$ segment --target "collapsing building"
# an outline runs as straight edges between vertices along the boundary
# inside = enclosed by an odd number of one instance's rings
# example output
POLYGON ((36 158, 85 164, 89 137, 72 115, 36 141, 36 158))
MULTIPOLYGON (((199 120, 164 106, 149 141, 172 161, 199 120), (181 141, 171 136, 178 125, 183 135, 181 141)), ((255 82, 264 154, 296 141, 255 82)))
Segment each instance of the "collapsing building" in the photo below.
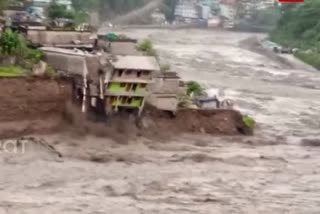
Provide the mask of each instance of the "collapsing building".
POLYGON ((90 108, 99 108, 99 112, 103 111, 107 115, 123 110, 127 110, 135 112, 140 115, 142 112, 148 94, 150 93, 149 88, 149 84, 153 81, 153 77, 160 69, 158 62, 154 57, 144 56, 116 56, 112 58, 90 54, 85 54, 59 48, 41 48, 45 53, 46 61, 56 69, 63 72, 67 75, 72 77, 74 85, 73 86, 75 99, 81 103, 83 112, 90 108))
POLYGON ((105 75, 105 97, 106 113, 109 114, 117 111, 123 108, 129 108, 138 110, 138 112, 140 115, 143 109, 146 97, 148 93, 148 87, 152 80, 154 73, 160 71, 160 68, 155 58, 146 56, 117 56, 115 60, 111 62, 112 68, 111 73, 105 75))

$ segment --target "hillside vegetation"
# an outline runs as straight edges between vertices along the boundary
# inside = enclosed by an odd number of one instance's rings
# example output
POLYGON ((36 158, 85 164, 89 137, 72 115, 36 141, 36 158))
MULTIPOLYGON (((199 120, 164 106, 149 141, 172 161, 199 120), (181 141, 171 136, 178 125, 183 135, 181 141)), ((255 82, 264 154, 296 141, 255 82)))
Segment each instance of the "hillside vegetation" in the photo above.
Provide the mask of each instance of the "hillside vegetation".
POLYGON ((311 1, 306 1, 303 3, 289 3, 283 4, 281 8, 282 12, 282 15, 278 23, 277 29, 273 32, 272 32, 270 36, 272 40, 285 46, 301 49, 297 53, 297 57, 319 69, 320 69, 320 4, 320 0, 313 0, 311 1))
MULTIPOLYGON (((153 1, 151 0, 89 0, 72 0, 72 4, 76 11, 95 11, 99 12, 101 19, 106 20, 111 19, 120 15, 123 15, 142 7, 153 1)), ((163 5, 162 10, 166 15, 168 20, 172 20, 173 16, 173 10, 178 0, 162 0, 163 5)))
POLYGON ((253 10, 251 16, 247 17, 245 11, 241 8, 239 8, 238 17, 237 29, 241 30, 242 31, 265 32, 270 32, 276 28, 281 15, 279 6, 275 5, 276 6, 268 8, 261 10, 253 10))

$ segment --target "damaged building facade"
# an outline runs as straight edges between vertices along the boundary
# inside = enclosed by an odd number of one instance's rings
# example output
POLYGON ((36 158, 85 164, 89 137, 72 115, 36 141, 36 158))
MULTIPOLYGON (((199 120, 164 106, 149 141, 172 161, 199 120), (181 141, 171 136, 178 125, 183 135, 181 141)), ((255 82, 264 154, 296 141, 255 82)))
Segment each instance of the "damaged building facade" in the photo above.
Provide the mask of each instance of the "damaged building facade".
POLYGON ((148 85, 152 82, 154 73, 159 72, 160 68, 155 58, 147 56, 117 56, 115 60, 111 61, 112 69, 110 74, 107 73, 105 76, 105 102, 107 114, 117 111, 122 108, 129 108, 138 110, 138 113, 141 114, 145 103, 145 99, 148 93, 148 85))
POLYGON ((149 94, 148 97, 147 101, 152 105, 163 111, 167 111, 171 112, 175 114, 177 110, 178 106, 178 95, 181 94, 181 95, 185 94, 185 88, 184 88, 180 78, 175 72, 165 72, 157 74, 154 78, 154 80, 150 86, 150 91, 153 92, 149 94))
POLYGON ((46 47, 41 49, 45 52, 46 61, 57 70, 72 78, 75 100, 82 104, 82 109, 85 113, 88 109, 95 108, 99 108, 100 112, 102 107, 104 113, 108 115, 115 113, 122 110, 129 110, 135 112, 139 115, 142 113, 144 105, 149 94, 151 93, 149 89, 153 79, 154 75, 160 71, 160 67, 155 57, 145 56, 117 56, 111 57, 107 55, 100 56, 92 54, 85 54, 81 52, 59 48, 46 47))

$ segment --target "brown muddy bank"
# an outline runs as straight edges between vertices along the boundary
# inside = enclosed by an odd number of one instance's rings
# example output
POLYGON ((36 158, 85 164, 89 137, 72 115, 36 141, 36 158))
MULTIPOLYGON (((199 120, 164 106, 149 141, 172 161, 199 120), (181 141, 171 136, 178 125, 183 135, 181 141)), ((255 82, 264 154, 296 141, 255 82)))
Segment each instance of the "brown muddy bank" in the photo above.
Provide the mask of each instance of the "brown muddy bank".
POLYGON ((13 137, 26 134, 45 133, 58 130, 62 121, 62 115, 65 109, 65 102, 70 99, 71 91, 70 84, 65 80, 54 80, 46 78, 26 77, 20 77, 18 78, 0 78, 0 138, 4 138, 13 137))
POLYGON ((223 110, 201 111, 184 109, 179 111, 177 115, 173 117, 167 113, 148 106, 142 118, 138 119, 126 114, 120 114, 111 118, 98 122, 89 120, 87 116, 83 115, 78 107, 70 103, 72 91, 71 86, 67 80, 56 80, 31 77, 33 78, 0 78, 0 110, 2 113, 0 116, 0 138, 16 137, 29 134, 42 134, 44 133, 65 131, 82 135, 94 135, 104 137, 109 137, 119 141, 127 140, 131 138, 143 136, 148 137, 158 137, 165 138, 184 133, 198 133, 214 135, 228 135, 247 134, 249 133, 242 121, 242 117, 240 113, 232 110, 223 110))

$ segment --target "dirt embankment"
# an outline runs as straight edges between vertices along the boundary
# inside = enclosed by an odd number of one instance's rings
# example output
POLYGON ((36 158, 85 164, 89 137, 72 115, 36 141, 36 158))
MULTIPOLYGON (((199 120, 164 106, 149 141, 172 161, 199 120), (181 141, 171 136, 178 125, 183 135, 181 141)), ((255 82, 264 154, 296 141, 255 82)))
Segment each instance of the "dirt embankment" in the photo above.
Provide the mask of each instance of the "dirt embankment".
POLYGON ((218 135, 228 135, 247 134, 251 134, 250 130, 247 129, 242 120, 242 116, 239 112, 232 110, 205 110, 187 109, 183 109, 179 110, 177 114, 173 117, 169 114, 157 110, 149 106, 146 110, 144 117, 141 121, 149 121, 150 126, 144 127, 147 130, 151 128, 160 132, 176 134, 177 133, 185 132, 192 133, 198 133, 218 135))
POLYGON ((81 113, 79 108, 69 103, 66 110, 66 119, 69 123, 68 128, 71 133, 76 133, 75 136, 88 135, 93 135, 101 137, 107 137, 112 139, 117 142, 126 144, 131 140, 137 137, 143 137, 160 140, 166 140, 184 133, 206 134, 213 135, 249 135, 253 134, 251 129, 248 129, 243 122, 241 113, 233 110, 203 110, 183 109, 179 110, 175 116, 167 112, 161 111, 151 106, 146 106, 143 114, 140 118, 136 118, 132 115, 125 113, 119 113, 100 122, 96 122, 90 121, 81 113))
POLYGON ((246 129, 242 121, 242 117, 240 113, 232 110, 220 110, 202 111, 187 109, 180 110, 175 117, 166 112, 160 111, 150 106, 147 106, 143 116, 138 119, 131 115, 125 113, 114 116, 110 118, 104 118, 99 115, 83 115, 80 110, 80 107, 71 103, 71 85, 66 81, 35 78, 0 78, 0 113, 0 138, 14 137, 28 134, 43 133, 55 131, 66 131, 80 135, 94 135, 111 138, 118 142, 125 142, 133 138, 142 136, 153 138, 157 137, 162 138, 166 138, 183 133, 197 133, 217 135, 227 135, 250 134, 250 130, 246 129), (96 121, 87 120, 94 118, 96 121))
POLYGON ((40 78, 0 78, 0 137, 3 138, 26 134, 51 131, 59 127, 62 120, 61 116, 64 111, 66 102, 70 97, 71 88, 69 82, 62 80, 55 80, 40 78))

